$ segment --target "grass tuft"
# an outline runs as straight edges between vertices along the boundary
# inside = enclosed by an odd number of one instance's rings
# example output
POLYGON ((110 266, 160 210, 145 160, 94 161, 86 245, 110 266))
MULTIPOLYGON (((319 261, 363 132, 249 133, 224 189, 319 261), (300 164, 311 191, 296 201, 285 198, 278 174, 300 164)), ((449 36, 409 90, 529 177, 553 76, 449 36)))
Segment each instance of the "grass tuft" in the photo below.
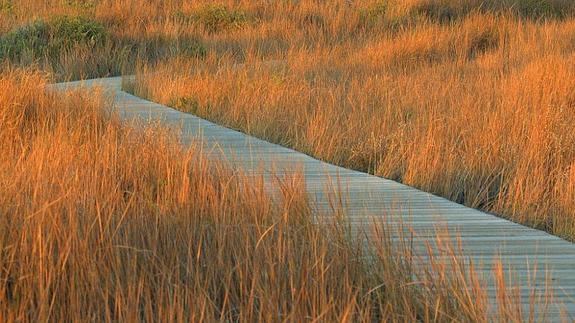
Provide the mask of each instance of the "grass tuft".
POLYGON ((63 50, 67 50, 76 45, 86 45, 90 47, 102 46, 107 38, 108 36, 103 25, 95 21, 79 16, 72 17, 68 16, 58 16, 49 20, 49 25, 51 33, 50 45, 54 47, 54 50, 59 52, 63 50))
POLYGON ((42 21, 37 21, 28 25, 15 29, 0 37, 0 58, 2 58, 21 61, 26 59, 31 60, 46 52, 49 44, 50 33, 48 24, 42 21))
POLYGON ((240 29, 246 26, 248 21, 247 15, 243 12, 239 10, 232 10, 220 5, 209 5, 202 8, 193 14, 193 18, 200 23, 208 32, 213 33, 229 30, 235 30, 240 29))

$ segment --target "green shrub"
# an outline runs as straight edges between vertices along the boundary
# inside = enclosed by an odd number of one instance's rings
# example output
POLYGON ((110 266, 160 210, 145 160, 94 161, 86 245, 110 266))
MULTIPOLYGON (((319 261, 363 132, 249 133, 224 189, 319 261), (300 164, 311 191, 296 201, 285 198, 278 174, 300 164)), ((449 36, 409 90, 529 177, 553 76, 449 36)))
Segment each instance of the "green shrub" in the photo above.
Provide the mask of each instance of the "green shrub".
POLYGON ((48 48, 49 42, 50 29, 48 24, 42 21, 37 21, 30 24, 13 30, 0 38, 0 58, 13 60, 24 57, 36 57, 42 53, 48 48))
POLYGON ((223 6, 213 5, 204 7, 192 17, 204 26, 204 28, 210 32, 217 32, 232 29, 239 29, 243 27, 247 24, 247 16, 243 11, 231 10, 223 6))
POLYGON ((103 44, 107 37, 107 34, 103 25, 97 22, 81 17, 60 16, 51 20, 50 25, 52 32, 52 44, 57 47, 66 49, 76 44, 86 44, 92 46, 103 44))
POLYGON ((32 23, 15 29, 0 38, 0 57, 7 58, 11 60, 21 60, 25 58, 35 59, 45 55, 55 56, 77 45, 81 45, 95 47, 103 44, 107 38, 107 34, 104 27, 99 23, 86 18, 78 17, 59 16, 47 22, 39 20, 32 23))

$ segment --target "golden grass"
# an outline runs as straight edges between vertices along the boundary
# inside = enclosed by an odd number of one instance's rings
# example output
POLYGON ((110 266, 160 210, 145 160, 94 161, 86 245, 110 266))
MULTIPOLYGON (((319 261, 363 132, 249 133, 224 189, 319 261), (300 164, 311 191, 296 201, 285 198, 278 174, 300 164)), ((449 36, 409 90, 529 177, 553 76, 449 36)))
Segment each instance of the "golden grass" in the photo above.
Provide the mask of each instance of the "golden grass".
MULTIPOLYGON (((317 225, 312 223, 312 211, 297 175, 279 180, 275 186, 279 195, 265 190, 261 178, 248 178, 204 159, 196 147, 183 148, 160 128, 141 129, 120 123, 106 108, 106 100, 92 93, 47 94, 44 90, 46 77, 36 72, 12 70, 0 76, 0 122, 0 215, 0 321, 275 321, 279 320, 346 321, 487 321, 497 317, 517 321, 530 318, 504 278, 507 274, 499 267, 499 312, 492 309, 483 283, 471 267, 463 265, 461 256, 448 243, 435 261, 423 263, 410 256, 409 243, 391 243, 391 233, 383 223, 374 226, 375 238, 366 249, 360 236, 351 240, 346 222, 317 225)), ((340 215, 345 209, 336 206, 333 212, 340 215)), ((532 309, 542 304, 534 297, 532 309)), ((542 301, 551 301, 548 293, 542 301)))
MULTIPOLYGON (((263 22, 251 29, 207 37, 206 43, 225 37, 248 38, 242 60, 252 67, 245 69, 231 67, 239 58, 231 53, 223 58, 213 50, 204 61, 175 58, 141 68, 136 89, 138 94, 309 154, 330 162, 394 179, 472 207, 480 208, 569 239, 575 236, 575 194, 574 64, 575 58, 573 4, 562 1, 532 1, 514 5, 497 2, 455 2, 414 1, 391 7, 369 24, 362 22, 361 11, 342 5, 327 8, 313 1, 304 1, 290 10, 280 5, 272 6, 263 22), (261 61, 268 58, 258 46, 257 36, 268 30, 266 22, 284 29, 290 49, 272 57, 286 61, 271 67, 261 61), (297 29, 302 12, 313 12, 327 21, 323 24, 297 29), (448 17, 437 17, 446 10, 450 13, 448 17)), ((247 5, 245 11, 256 10, 247 5)))
POLYGON ((559 0, 457 1, 408 0, 383 5, 381 1, 295 2, 217 1, 228 11, 243 17, 240 23, 207 24, 208 18, 198 18, 216 2, 119 0, 83 1, 0 0, 0 35, 36 20, 60 15, 85 15, 103 24, 111 37, 102 47, 77 46, 53 56, 6 62, 0 67, 0 238, 0 321, 120 320, 193 321, 315 320, 320 321, 452 321, 527 320, 532 313, 522 311, 500 265, 494 268, 498 284, 498 314, 488 310, 487 292, 471 268, 461 266, 457 252, 447 250, 448 263, 411 264, 407 245, 392 245, 385 225, 375 227, 380 238, 369 249, 349 238, 346 225, 311 226, 311 212, 296 176, 276 183, 283 199, 272 199, 260 180, 234 174, 220 165, 209 165, 197 148, 184 149, 158 129, 142 131, 120 123, 103 109, 107 100, 80 92, 67 96, 43 95, 46 78, 70 79, 132 73, 139 66, 136 93, 345 166, 389 177, 475 207, 482 208, 571 239, 575 236, 575 138, 573 134, 573 59, 575 23, 572 2, 559 0), (191 58, 181 54, 190 39, 200 39, 207 49, 207 58, 191 58), (35 65, 51 76, 13 69, 15 65, 35 65), (233 65, 245 61, 244 69, 233 65))

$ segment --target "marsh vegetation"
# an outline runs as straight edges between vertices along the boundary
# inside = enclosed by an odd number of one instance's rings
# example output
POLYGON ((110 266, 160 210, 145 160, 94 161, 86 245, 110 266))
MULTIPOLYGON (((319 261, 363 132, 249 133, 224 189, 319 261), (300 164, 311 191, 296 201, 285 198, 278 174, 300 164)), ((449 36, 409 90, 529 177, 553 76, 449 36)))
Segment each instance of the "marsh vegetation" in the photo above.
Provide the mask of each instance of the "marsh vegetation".
MULTIPOLYGON (((490 311, 487 291, 471 267, 461 266, 458 248, 446 248, 445 263, 414 264, 408 244, 390 244, 385 223, 373 224, 379 236, 369 248, 349 237, 345 221, 323 226, 312 225, 313 206, 305 198, 299 176, 278 179, 274 186, 282 199, 272 198, 260 179, 232 172, 223 165, 208 163, 197 147, 182 147, 159 127, 144 130, 121 122, 107 109, 109 97, 78 91, 67 94, 45 93, 46 82, 135 73, 134 93, 343 166, 387 177, 570 239, 575 238, 575 5, 566 0, 523 0, 289 1, 265 2, 248 1, 118 0, 0 0, 0 321, 96 321, 275 321, 279 320, 354 321, 480 321, 529 319, 498 266, 499 312, 490 311)), ((336 207, 330 215, 345 216, 345 209, 336 207)))
MULTIPOLYGON (((134 124, 121 122, 109 108, 109 100, 93 91, 45 92, 47 76, 34 70, 12 70, 0 76, 0 123, 0 319, 5 322, 36 321, 251 321, 305 320, 334 321, 487 321, 498 317, 513 320, 529 319, 534 312, 527 311, 502 265, 492 268, 498 280, 497 295, 488 294, 484 279, 461 256, 461 250, 444 241, 434 261, 422 260, 412 254, 409 237, 391 240, 401 235, 380 218, 363 232, 372 236, 369 243, 345 221, 345 207, 335 203, 330 211, 318 214, 308 201, 300 174, 280 177, 271 185, 264 185, 263 177, 246 175, 206 159, 198 146, 182 147, 167 129, 153 126, 144 129, 134 124), (319 226, 312 218, 319 215, 334 219, 319 226)), ((531 309, 542 313, 553 294, 533 295, 531 309)))

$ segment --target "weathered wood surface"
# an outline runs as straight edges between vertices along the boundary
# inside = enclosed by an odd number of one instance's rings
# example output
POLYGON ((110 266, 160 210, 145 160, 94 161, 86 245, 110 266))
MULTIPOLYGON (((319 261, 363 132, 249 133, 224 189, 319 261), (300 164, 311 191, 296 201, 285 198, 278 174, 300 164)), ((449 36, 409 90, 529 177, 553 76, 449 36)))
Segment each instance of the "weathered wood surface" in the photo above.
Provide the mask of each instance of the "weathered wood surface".
POLYGON ((101 79, 57 84, 52 87, 61 90, 71 89, 81 86, 87 88, 100 87, 113 93, 115 109, 123 119, 157 123, 176 128, 180 141, 184 144, 201 142, 210 158, 225 162, 234 168, 253 174, 264 175, 300 172, 305 179, 306 189, 318 211, 329 210, 334 194, 344 197, 343 205, 353 232, 365 232, 376 219, 385 219, 391 226, 403 224, 413 235, 413 249, 425 259, 425 243, 433 243, 437 236, 459 237, 466 261, 471 260, 487 282, 491 297, 495 297, 493 277, 493 266, 499 259, 510 272, 521 291, 523 304, 527 310, 532 291, 543 292, 547 289, 552 291, 555 298, 546 310, 551 315, 543 319, 550 321, 575 321, 575 244, 569 242, 544 232, 529 228, 478 210, 472 209, 393 181, 328 164, 293 150, 273 144, 215 124, 192 115, 180 112, 159 104, 150 102, 121 91, 121 78, 101 79))

